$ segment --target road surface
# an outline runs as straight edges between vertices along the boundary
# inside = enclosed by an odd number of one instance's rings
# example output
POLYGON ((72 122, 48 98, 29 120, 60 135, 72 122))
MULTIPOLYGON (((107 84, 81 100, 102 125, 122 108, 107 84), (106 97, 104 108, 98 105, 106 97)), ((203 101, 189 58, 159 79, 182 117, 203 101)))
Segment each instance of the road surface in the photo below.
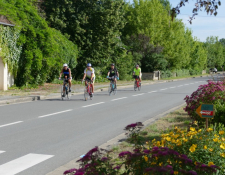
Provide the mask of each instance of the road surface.
POLYGON ((52 171, 62 165, 82 155, 92 148, 102 144, 122 133, 125 126, 134 122, 143 122, 159 114, 184 103, 184 97, 191 94, 200 84, 205 84, 208 79, 207 77, 202 77, 178 81, 142 86, 141 91, 134 91, 132 87, 129 88, 119 89, 116 95, 109 96, 106 91, 96 93, 93 101, 84 101, 83 95, 74 95, 70 101, 62 101, 59 99, 55 99, 10 105, 0 106, 0 175, 44 175, 52 171))

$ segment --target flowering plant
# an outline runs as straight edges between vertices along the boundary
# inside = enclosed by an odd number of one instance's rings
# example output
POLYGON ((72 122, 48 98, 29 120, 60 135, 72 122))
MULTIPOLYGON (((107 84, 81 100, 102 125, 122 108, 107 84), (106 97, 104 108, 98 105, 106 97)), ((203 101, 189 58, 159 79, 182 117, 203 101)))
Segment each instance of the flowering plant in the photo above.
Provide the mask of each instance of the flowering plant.
MULTIPOLYGON (((196 110, 200 105, 204 103, 215 104, 219 101, 217 100, 225 101, 225 81, 213 82, 215 81, 209 81, 208 84, 202 85, 200 85, 198 89, 189 96, 187 95, 184 99, 186 103, 186 107, 183 109, 192 117, 193 121, 195 120, 200 121, 204 121, 204 119, 202 119, 197 115, 196 110)), ((217 118, 216 114, 213 118, 217 118)))
POLYGON ((175 128, 173 132, 167 133, 162 135, 162 139, 160 141, 152 140, 152 146, 158 146, 162 147, 166 146, 178 152, 186 155, 195 162, 196 166, 198 166, 199 162, 207 164, 210 166, 215 164, 220 167, 220 171, 224 173, 225 171, 225 131, 224 133, 225 128, 221 126, 219 131, 209 128, 206 130, 200 129, 196 129, 192 127, 191 127, 189 132, 180 129, 176 127, 175 128))

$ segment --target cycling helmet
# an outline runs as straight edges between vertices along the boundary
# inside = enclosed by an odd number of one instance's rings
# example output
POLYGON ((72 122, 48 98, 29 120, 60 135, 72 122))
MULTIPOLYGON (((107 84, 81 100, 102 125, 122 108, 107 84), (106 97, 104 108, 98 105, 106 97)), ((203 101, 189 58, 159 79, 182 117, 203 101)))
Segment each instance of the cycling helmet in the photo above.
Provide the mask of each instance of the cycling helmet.
POLYGON ((112 62, 111 66, 115 66, 114 62, 113 64, 112 62))
POLYGON ((139 67, 138 63, 136 66, 137 67, 139 67))
POLYGON ((63 64, 63 67, 68 67, 68 65, 67 64, 63 64))
POLYGON ((89 64, 88 62, 87 67, 91 67, 92 66, 90 62, 89 64))

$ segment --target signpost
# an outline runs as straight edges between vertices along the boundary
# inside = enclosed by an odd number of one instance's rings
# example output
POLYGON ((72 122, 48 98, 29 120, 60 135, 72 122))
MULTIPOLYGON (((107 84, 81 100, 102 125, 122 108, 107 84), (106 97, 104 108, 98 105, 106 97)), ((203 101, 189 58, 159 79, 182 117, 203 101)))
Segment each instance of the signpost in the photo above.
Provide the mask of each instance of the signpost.
POLYGON ((212 104, 203 104, 199 106, 196 111, 198 115, 202 118, 206 118, 206 130, 208 127, 208 119, 213 118, 215 113, 214 110, 214 105, 212 104))

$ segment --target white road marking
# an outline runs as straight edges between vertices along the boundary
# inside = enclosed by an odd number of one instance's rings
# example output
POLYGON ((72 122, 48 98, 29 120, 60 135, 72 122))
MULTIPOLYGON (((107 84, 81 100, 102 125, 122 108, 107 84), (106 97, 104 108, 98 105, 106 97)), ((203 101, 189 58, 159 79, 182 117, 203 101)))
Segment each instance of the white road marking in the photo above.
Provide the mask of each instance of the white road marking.
POLYGON ((144 95, 144 93, 140 94, 134 95, 131 96, 137 96, 144 95))
POLYGON ((153 93, 158 91, 150 91, 152 92, 147 92, 149 93, 153 93))
POLYGON ((112 101, 114 101, 124 99, 128 97, 121 97, 123 98, 119 98, 111 100, 112 101))
POLYGON ((20 121, 16 122, 3 125, 0 126, 0 128, 3 127, 12 125, 17 124, 22 122, 24 121, 20 121))
POLYGON ((159 90, 163 90, 161 91, 166 90, 169 88, 164 88, 166 89, 161 89, 159 90))
POLYGON ((169 87, 172 88, 177 88, 175 87, 169 87))
POLYGON ((0 154, 5 152, 6 151, 1 151, 0 149, 0 154))
POLYGON ((186 85, 190 85, 188 84, 183 84, 186 85))
POLYGON ((0 165, 0 174, 3 175, 14 175, 31 167, 48 159, 54 156, 52 155, 34 154, 28 154, 24 156, 11 161, 6 163, 2 165, 0 165))
POLYGON ((68 112, 73 110, 71 109, 67 110, 54 113, 41 116, 37 117, 40 118, 46 117, 58 114, 68 112))
POLYGON ((180 86, 176 86, 178 87, 182 87, 184 85, 178 85, 180 86))
POLYGON ((83 107, 88 107, 96 105, 106 103, 104 102, 99 102, 101 103, 90 104, 92 105, 82 106, 83 107))

